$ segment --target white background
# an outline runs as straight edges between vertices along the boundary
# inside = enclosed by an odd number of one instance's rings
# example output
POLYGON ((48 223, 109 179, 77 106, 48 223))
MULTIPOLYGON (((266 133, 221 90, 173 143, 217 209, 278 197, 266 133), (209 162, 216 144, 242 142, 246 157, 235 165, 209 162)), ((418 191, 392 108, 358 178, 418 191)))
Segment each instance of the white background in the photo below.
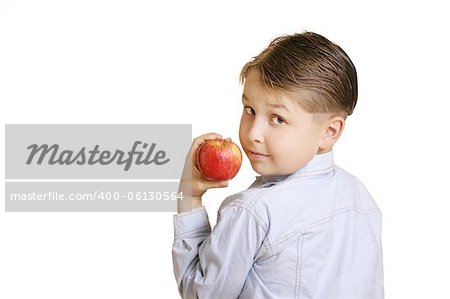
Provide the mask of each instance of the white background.
MULTIPOLYGON (((336 42, 349 54, 358 69, 360 97, 354 115, 349 117, 343 137, 335 148, 335 162, 364 181, 384 214, 383 235, 386 298, 450 298, 448 280, 450 243, 449 190, 448 126, 450 52, 448 10, 441 1, 379 1, 367 3, 363 1, 245 1, 229 1, 219 4, 206 1, 57 1, 1 1, 0 6, 0 95, 1 139, 0 154, 4 158, 4 123, 193 123, 193 136, 213 131, 238 141, 238 125, 241 111, 239 73, 244 63, 257 54, 277 35, 308 30, 317 32, 336 42)), ((172 273, 171 246, 173 238, 172 213, 0 213, 0 298, 179 298, 172 273)), ((242 170, 227 189, 208 191, 204 201, 214 224, 216 210, 224 197, 247 187, 255 175, 245 160, 242 170)), ((0 188, 3 199, 4 183, 0 188)))

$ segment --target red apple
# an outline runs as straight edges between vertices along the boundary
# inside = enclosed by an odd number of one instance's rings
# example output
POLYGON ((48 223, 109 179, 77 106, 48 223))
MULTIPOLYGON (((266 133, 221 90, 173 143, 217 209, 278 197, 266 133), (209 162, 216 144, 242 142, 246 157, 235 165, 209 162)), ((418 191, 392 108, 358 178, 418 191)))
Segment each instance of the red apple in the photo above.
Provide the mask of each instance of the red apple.
POLYGON ((242 161, 242 155, 241 151, 237 145, 229 139, 211 139, 213 140, 208 140, 201 144, 197 151, 197 165, 203 177, 208 180, 220 181, 225 180, 230 180, 236 175, 240 168, 242 161))

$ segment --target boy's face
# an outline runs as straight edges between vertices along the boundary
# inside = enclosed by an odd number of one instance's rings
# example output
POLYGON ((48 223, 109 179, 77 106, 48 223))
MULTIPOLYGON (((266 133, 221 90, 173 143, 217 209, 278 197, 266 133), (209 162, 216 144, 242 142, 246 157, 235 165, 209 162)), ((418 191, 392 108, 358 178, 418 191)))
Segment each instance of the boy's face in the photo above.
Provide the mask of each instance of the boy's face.
POLYGON ((249 159, 254 170, 261 175, 285 175, 293 173, 312 159, 314 155, 323 151, 320 147, 322 138, 325 132, 324 122, 320 122, 314 118, 314 114, 306 112, 297 102, 285 96, 270 93, 260 85, 257 71, 253 71, 248 74, 245 81, 242 101, 244 107, 240 125, 239 135, 241 144, 245 153, 249 159))

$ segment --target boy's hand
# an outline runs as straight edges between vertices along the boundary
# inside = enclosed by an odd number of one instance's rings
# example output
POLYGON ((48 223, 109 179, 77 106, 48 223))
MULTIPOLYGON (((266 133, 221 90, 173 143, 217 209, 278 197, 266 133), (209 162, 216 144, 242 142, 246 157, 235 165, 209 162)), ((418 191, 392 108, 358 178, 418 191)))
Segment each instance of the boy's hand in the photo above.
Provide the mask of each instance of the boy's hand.
POLYGON ((203 178, 197 165, 196 156, 197 151, 201 144, 207 140, 212 139, 222 139, 221 135, 214 133, 209 133, 200 136, 195 139, 187 156, 179 188, 179 192, 183 192, 183 200, 178 200, 178 212, 187 211, 202 205, 201 198, 206 191, 211 188, 219 188, 228 186, 228 181, 210 181, 203 178))

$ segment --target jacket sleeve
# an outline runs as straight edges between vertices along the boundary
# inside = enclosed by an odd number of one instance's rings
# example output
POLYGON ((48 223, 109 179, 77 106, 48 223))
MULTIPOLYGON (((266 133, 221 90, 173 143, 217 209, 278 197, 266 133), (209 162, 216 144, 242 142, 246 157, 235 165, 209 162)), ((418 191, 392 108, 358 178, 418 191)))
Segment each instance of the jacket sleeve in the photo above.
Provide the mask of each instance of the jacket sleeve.
POLYGON ((265 236, 264 230, 253 213, 244 206, 236 205, 230 205, 221 210, 220 217, 212 232, 210 226, 206 209, 202 207, 189 212, 185 212, 174 216, 174 227, 175 237, 172 251, 174 271, 180 294, 184 298, 198 298, 202 299, 211 298, 224 298, 229 299, 238 297, 242 290, 247 276, 252 266, 254 258, 262 243, 265 236))

